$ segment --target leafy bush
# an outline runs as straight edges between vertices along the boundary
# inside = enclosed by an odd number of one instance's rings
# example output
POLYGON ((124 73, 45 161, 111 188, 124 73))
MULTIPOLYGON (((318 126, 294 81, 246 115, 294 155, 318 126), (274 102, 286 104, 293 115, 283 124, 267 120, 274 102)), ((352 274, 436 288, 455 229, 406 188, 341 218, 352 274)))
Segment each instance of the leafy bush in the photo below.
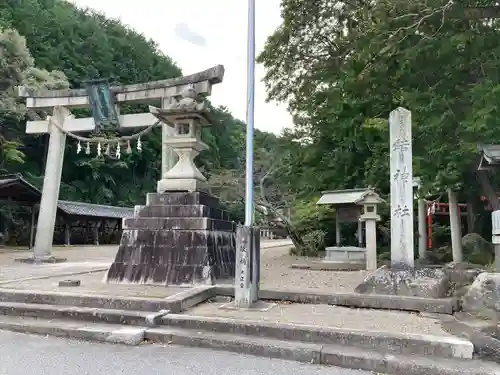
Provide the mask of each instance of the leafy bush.
POLYGON ((320 197, 314 197, 306 200, 299 200, 296 204, 292 216, 292 222, 297 233, 297 234, 303 237, 309 233, 318 230, 325 232, 325 244, 329 241, 330 234, 335 227, 335 211, 330 205, 317 205, 316 203, 320 197))
POLYGON ((315 230, 310 232, 303 236, 303 239, 305 247, 305 253, 301 255, 310 256, 318 256, 320 252, 325 251, 325 242, 326 232, 321 230, 315 230))

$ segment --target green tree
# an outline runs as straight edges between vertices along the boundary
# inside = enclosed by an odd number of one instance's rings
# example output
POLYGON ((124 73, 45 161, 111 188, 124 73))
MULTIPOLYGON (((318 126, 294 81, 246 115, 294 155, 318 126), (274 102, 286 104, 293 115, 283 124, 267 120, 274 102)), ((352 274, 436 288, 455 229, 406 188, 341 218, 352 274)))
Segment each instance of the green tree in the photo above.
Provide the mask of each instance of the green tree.
MULTIPOLYGON (((477 143, 500 143, 500 135, 496 129, 499 116, 500 82, 499 77, 500 29, 498 19, 469 19, 448 0, 419 1, 385 0, 375 2, 323 0, 282 0, 283 22, 268 40, 259 60, 266 68, 266 82, 270 99, 286 102, 296 119, 296 128, 288 135, 302 145, 301 156, 293 167, 304 186, 295 186, 300 194, 327 189, 375 186, 384 194, 389 192, 388 113, 400 105, 412 111, 413 122, 414 174, 422 177, 424 191, 443 191, 450 186, 461 191, 462 197, 478 194, 479 188, 474 177, 477 143)), ((479 3, 466 1, 459 5, 466 8, 479 3)), ((482 1, 480 6, 497 5, 490 1, 482 1)))
MULTIPOLYGON (((26 45, 25 39, 15 30, 7 29, 0 33, 0 88, 0 171, 6 172, 13 167, 23 165, 26 159, 23 149, 23 143, 16 138, 21 131, 19 120, 27 116, 26 108, 15 99, 15 90, 17 85, 23 85, 29 88, 38 89, 43 88, 56 89, 68 87, 68 83, 64 74, 59 71, 48 71, 36 68, 32 57, 26 45)), ((29 116, 38 116, 35 112, 29 116)))
MULTIPOLYGON (((45 114, 27 113, 13 93, 14 86, 21 84, 30 86, 52 88, 65 87, 80 88, 86 80, 97 78, 107 78, 113 83, 128 84, 181 76, 181 69, 167 56, 160 51, 156 43, 119 22, 89 9, 80 9, 68 2, 59 0, 0 0, 0 30, 14 30, 26 38, 21 40, 22 48, 12 49, 13 42, 0 41, 2 48, 11 50, 10 55, 0 54, 0 168, 2 172, 21 173, 37 186, 42 185, 48 139, 48 135, 36 136, 25 134, 25 121, 29 118, 40 118, 45 114)), ((76 155, 76 142, 68 138, 65 157, 60 198, 65 199, 105 204, 130 206, 144 201, 146 192, 155 191, 160 169, 161 136, 158 128, 143 140, 143 153, 124 154, 121 160, 92 158, 84 153, 76 155)), ((245 124, 234 118, 225 107, 213 108, 214 125, 203 131, 203 139, 211 148, 199 156, 198 163, 208 175, 214 170, 235 169, 244 165, 245 151, 245 124)), ((144 107, 122 106, 121 113, 144 111, 144 107)), ((73 110, 76 116, 89 116, 89 111, 73 110)))

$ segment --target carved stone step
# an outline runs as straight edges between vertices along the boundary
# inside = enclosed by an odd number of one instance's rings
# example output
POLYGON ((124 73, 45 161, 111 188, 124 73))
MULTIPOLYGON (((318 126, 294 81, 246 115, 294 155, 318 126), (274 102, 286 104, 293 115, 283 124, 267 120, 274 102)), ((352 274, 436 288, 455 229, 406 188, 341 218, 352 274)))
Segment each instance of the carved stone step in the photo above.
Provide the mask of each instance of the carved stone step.
POLYGON ((216 198, 206 193, 202 192, 169 192, 164 194, 152 193, 147 193, 146 205, 205 205, 214 208, 220 208, 219 200, 216 198))
POLYGON ((191 230, 173 230, 169 229, 157 230, 140 230, 128 229, 123 231, 120 245, 134 244, 137 246, 145 246, 153 244, 157 246, 169 245, 183 248, 189 246, 225 246, 227 245, 234 246, 235 240, 234 232, 228 231, 221 231, 199 230, 195 231, 191 230))
POLYGON ((142 218, 127 218, 123 220, 123 230, 131 229, 170 230, 211 230, 234 231, 236 226, 235 223, 227 221, 208 218, 187 217, 151 218, 142 218))
POLYGON ((131 245, 123 245, 122 249, 114 261, 119 263, 146 264, 152 264, 165 265, 169 264, 192 265, 198 265, 203 264, 207 260, 207 256, 212 256, 216 262, 228 263, 229 262, 234 262, 234 254, 230 245, 220 246, 211 245, 209 246, 187 246, 180 251, 170 251, 166 252, 165 249, 169 245, 159 246, 142 246, 138 251, 131 245))
POLYGON ((212 284, 226 280, 233 280, 235 273, 235 235, 236 223, 229 221, 226 213, 220 209, 218 199, 202 192, 170 192, 162 194, 147 194, 147 206, 136 206, 134 218, 124 218, 122 236, 118 252, 106 278, 109 283, 150 283, 164 285, 183 285, 212 284))
POLYGON ((229 221, 229 213, 217 208, 212 208, 208 206, 199 204, 195 204, 193 205, 157 205, 135 206, 134 213, 134 217, 148 217, 153 218, 176 217, 205 217, 229 221))

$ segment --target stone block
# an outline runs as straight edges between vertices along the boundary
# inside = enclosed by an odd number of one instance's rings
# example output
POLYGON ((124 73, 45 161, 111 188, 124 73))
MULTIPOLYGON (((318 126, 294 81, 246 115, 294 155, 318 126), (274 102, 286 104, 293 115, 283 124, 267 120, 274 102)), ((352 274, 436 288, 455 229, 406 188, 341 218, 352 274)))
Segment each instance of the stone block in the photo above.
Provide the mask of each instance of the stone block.
POLYGON ((224 211, 220 209, 207 206, 205 205, 198 204, 194 205, 160 205, 138 206, 135 207, 135 217, 153 218, 164 217, 176 218, 179 217, 189 217, 193 218, 204 217, 211 217, 209 218, 229 221, 229 215, 224 211))
POLYGON ((106 337, 105 341, 111 343, 130 345, 137 345, 141 344, 144 340, 145 336, 145 329, 132 327, 127 327, 112 332, 106 337))
POLYGON ((218 200, 204 193, 173 192, 162 194, 149 194, 147 199, 148 205, 136 207, 134 217, 123 219, 123 232, 118 252, 106 278, 109 283, 138 283, 147 284, 180 285, 212 284, 217 280, 233 280, 235 270, 235 224, 227 220, 228 215, 218 207, 218 200))
POLYGON ((147 315, 145 319, 145 322, 148 327, 155 327, 161 324, 161 319, 166 315, 170 313, 170 311, 168 310, 161 310, 161 311, 147 315))
POLYGON ((211 218, 187 217, 162 218, 154 217, 145 218, 141 217, 142 218, 125 218, 123 221, 123 229, 142 229, 161 230, 165 229, 180 230, 211 230, 234 231, 235 225, 233 222, 211 218))
POLYGON ((496 319, 500 318, 500 273, 489 273, 485 272, 480 274, 468 289, 467 293, 461 298, 463 311, 479 315, 484 318, 496 319))
POLYGON ((208 206, 212 208, 220 208, 219 202, 217 198, 203 192, 172 192, 168 193, 147 193, 147 205, 192 205, 204 205, 208 206))
POLYGON ((392 270, 387 266, 382 266, 367 277, 361 284, 356 287, 355 292, 365 294, 375 294, 392 295, 409 296, 429 298, 442 298, 446 296, 449 288, 449 279, 447 275, 443 270, 436 268, 426 268, 411 270, 392 270))
POLYGON ((61 280, 63 281, 59 281, 58 286, 61 287, 76 287, 81 285, 81 280, 61 280))
POLYGON ((462 237, 461 241, 464 255, 464 259, 471 263, 474 263, 484 265, 489 264, 493 261, 494 249, 493 244, 489 242, 482 237, 476 233, 469 233, 462 237))
POLYGON ((350 246, 332 246, 325 249, 325 260, 329 261, 342 262, 347 262, 345 263, 353 262, 357 262, 365 264, 366 253, 366 249, 358 247, 350 246))
POLYGON ((179 191, 200 192, 205 192, 209 190, 209 187, 206 181, 204 181, 194 178, 165 178, 167 179, 162 179, 157 182, 157 191, 160 193, 175 192, 179 191))
POLYGON ((463 262, 459 263, 452 262, 445 265, 443 269, 448 275, 450 282, 455 283, 459 285, 468 285, 472 284, 478 275, 486 271, 484 267, 480 265, 467 263, 463 262))
POLYGON ((31 257, 23 258, 15 258, 14 261, 18 263, 37 264, 52 264, 63 263, 67 261, 67 258, 57 257, 52 256, 44 257, 37 257, 29 256, 31 257))

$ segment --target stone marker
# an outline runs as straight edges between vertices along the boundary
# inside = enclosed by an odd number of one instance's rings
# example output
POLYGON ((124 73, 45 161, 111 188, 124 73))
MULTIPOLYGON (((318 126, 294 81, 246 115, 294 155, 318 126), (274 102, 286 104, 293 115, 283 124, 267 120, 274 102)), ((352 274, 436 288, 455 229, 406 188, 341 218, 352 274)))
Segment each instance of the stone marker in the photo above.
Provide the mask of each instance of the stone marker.
POLYGON ((406 109, 400 107, 390 113, 389 123, 390 129, 390 164, 391 206, 391 268, 383 266, 371 274, 359 285, 355 289, 356 293, 397 295, 434 298, 441 298, 446 296, 450 285, 448 275, 440 269, 430 268, 415 269, 414 260, 413 193, 412 158, 411 112, 406 109))
POLYGON ((391 178, 390 182, 391 202, 391 263, 392 269, 414 269, 413 204, 412 148, 411 117, 411 112, 405 108, 399 107, 391 112, 389 120, 390 134, 390 174, 391 178))
POLYGON ((260 232, 259 228, 244 226, 238 226, 236 236, 237 251, 238 257, 236 260, 235 287, 235 305, 238 307, 248 308, 258 300, 260 278, 259 271, 260 267, 252 267, 256 264, 260 264, 260 232))

